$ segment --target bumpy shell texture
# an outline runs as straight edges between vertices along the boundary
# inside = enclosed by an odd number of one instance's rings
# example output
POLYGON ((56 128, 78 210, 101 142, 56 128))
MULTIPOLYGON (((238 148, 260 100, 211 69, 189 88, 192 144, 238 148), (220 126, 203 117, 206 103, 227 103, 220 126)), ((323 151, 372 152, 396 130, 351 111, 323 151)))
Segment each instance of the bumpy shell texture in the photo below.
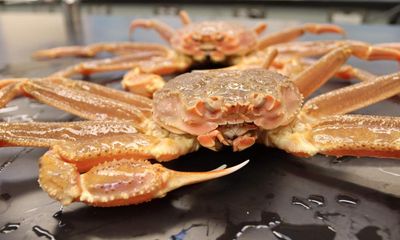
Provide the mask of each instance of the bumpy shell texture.
POLYGON ((197 71, 181 75, 168 82, 163 89, 157 92, 154 97, 154 118, 158 123, 172 132, 199 135, 212 131, 222 125, 252 123, 263 129, 272 129, 290 122, 300 109, 302 98, 296 86, 283 75, 263 69, 249 69, 247 70, 221 70, 197 71))

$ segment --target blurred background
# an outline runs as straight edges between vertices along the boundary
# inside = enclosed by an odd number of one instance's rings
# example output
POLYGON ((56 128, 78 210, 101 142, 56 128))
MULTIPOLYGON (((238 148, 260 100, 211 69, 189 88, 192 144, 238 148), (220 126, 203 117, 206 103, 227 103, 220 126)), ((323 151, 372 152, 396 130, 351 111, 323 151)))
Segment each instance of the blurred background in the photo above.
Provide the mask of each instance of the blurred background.
POLYGON ((45 16, 51 14, 61 14, 68 15, 67 11, 74 10, 70 8, 75 5, 82 15, 120 15, 139 16, 176 15, 180 9, 185 9, 193 16, 198 16, 210 18, 233 17, 259 18, 276 19, 282 20, 301 19, 306 21, 319 22, 349 23, 356 24, 368 23, 400 24, 400 0, 250 0, 244 1, 212 0, 170 1, 154 0, 140 1, 103 1, 66 0, 62 1, 58 0, 2 0, 0 3, 0 14, 6 16, 10 14, 23 14, 27 15, 32 14, 45 16))
POLYGON ((180 9, 186 10, 193 20, 200 19, 249 18, 262 21, 283 23, 284 26, 301 22, 328 22, 347 25, 373 24, 378 25, 400 25, 400 0, 394 0, 294 0, 267 0, 229 1, 225 0, 157 1, 152 0, 140 1, 106 1, 62 0, 0 0, 0 68, 6 63, 19 62, 26 59, 27 54, 37 49, 68 44, 84 44, 97 41, 119 41, 128 40, 128 33, 120 29, 128 29, 129 22, 136 18, 165 17, 174 20, 180 9))

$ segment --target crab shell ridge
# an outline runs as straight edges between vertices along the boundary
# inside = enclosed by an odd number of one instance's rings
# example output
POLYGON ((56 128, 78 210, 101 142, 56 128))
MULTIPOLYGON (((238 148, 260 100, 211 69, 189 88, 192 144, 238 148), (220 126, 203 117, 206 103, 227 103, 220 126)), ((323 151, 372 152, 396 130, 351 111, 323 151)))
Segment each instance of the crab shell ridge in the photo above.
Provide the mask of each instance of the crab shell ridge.
POLYGON ((182 53, 192 56, 195 60, 202 61, 208 56, 214 61, 217 62, 224 61, 229 56, 246 54, 252 50, 257 46, 257 36, 255 32, 247 27, 243 26, 239 23, 235 22, 219 21, 203 21, 205 22, 193 23, 188 25, 178 30, 171 40, 172 47, 182 53))
POLYGON ((289 123, 297 115, 302 103, 302 97, 296 86, 286 77, 278 73, 262 69, 250 69, 248 70, 223 70, 197 71, 181 75, 169 81, 164 88, 156 93, 154 97, 153 116, 155 121, 169 131, 180 134, 187 133, 196 136, 204 135, 220 127, 234 126, 240 124, 252 124, 264 130, 270 130, 289 123))

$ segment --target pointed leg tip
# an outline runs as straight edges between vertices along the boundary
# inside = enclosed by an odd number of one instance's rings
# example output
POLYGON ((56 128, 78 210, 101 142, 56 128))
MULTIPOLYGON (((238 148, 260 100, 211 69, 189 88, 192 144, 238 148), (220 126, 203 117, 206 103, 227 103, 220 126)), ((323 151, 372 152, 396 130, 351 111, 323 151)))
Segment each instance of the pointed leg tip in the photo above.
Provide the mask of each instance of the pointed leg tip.
POLYGON ((228 170, 230 169, 231 170, 230 173, 232 173, 242 168, 249 163, 250 160, 249 159, 237 165, 227 169, 228 170))

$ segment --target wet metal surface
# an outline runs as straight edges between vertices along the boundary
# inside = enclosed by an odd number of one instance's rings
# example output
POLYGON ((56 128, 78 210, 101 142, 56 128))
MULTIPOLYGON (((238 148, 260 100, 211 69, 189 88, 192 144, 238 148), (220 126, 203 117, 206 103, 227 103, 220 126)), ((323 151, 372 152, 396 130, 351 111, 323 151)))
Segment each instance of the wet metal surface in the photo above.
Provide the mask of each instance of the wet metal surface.
MULTIPOLYGON (((37 182, 38 168, 37 160, 47 150, 35 148, 0 148, 0 234, 0 239, 183 239, 284 239, 301 240, 305 239, 394 240, 400 239, 400 199, 392 196, 359 186, 360 182, 379 190, 388 192, 396 190, 400 181, 396 173, 400 162, 385 159, 359 158, 337 159, 333 157, 317 156, 307 160, 294 157, 282 151, 261 146, 256 146, 243 152, 233 153, 228 148, 218 153, 203 149, 166 164, 169 168, 188 171, 204 171, 214 169, 224 164, 231 166, 248 159, 250 163, 240 171, 221 179, 186 187, 169 193, 166 197, 136 206, 109 208, 95 208, 76 203, 61 209, 59 203, 51 199, 39 187, 37 182), (385 189, 374 182, 364 181, 364 175, 372 173, 384 177, 385 189), (358 177, 351 178, 353 171, 358 177)), ((3 121, 69 121, 75 118, 71 115, 20 97, 1 110, 0 116, 3 121)), ((127 27, 131 18, 108 18, 94 17, 84 19, 86 42, 113 40, 127 40, 127 27)), ((70 63, 75 60, 57 60, 49 63, 32 61, 27 64, 12 64, 0 74, 10 76, 42 76, 70 63)), ((378 42, 399 40, 399 28, 361 26, 348 28, 350 38, 378 42)), ((373 105, 360 113, 399 116, 399 98, 392 98, 382 103, 373 105)), ((396 71, 396 64, 388 62, 363 63, 359 61, 352 62, 376 73, 396 71)), ((109 79, 118 79, 120 73, 97 76, 95 80, 109 83, 114 87, 119 87, 118 82, 109 79)), ((348 86, 346 82, 334 80, 318 92, 348 86)), ((137 40, 157 40, 156 35, 140 33, 137 40)), ((43 48, 52 36, 31 36, 43 38, 43 48)), ((276 29, 283 25, 273 25, 270 29, 276 29)), ((169 23, 177 25, 176 18, 169 23)))

